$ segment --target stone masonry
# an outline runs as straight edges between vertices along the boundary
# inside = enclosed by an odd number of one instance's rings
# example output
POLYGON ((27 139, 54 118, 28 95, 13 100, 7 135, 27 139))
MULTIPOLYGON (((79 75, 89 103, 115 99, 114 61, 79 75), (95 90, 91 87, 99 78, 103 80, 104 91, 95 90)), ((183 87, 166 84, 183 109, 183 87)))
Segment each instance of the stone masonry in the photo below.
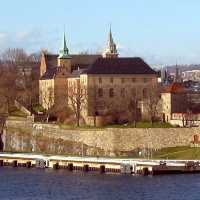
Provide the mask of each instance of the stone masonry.
POLYGON ((127 155, 131 155, 130 153, 139 148, 150 148, 155 150, 166 147, 187 146, 192 142, 194 134, 200 135, 200 128, 152 128, 148 129, 130 128, 117 129, 117 128, 78 130, 77 129, 71 130, 63 129, 56 125, 33 123, 32 121, 14 120, 13 119, 7 121, 5 130, 3 135, 4 149, 6 151, 33 152, 39 152, 56 154, 85 155, 99 155, 104 156, 127 155))

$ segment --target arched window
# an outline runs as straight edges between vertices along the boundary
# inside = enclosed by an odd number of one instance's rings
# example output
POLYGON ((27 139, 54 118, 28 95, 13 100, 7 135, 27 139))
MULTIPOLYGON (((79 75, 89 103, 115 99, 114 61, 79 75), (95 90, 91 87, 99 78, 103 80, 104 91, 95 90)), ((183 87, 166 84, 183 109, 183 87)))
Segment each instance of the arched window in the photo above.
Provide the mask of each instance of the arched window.
POLYGON ((115 89, 111 88, 109 90, 109 96, 110 98, 114 97, 114 90, 115 89))
POLYGON ((99 78, 99 82, 101 85, 102 81, 102 78, 100 76, 99 78))
POLYGON ((121 97, 125 97, 125 88, 122 88, 121 91, 121 97))
POLYGON ((103 97, 103 90, 104 89, 100 88, 98 90, 98 97, 103 97))

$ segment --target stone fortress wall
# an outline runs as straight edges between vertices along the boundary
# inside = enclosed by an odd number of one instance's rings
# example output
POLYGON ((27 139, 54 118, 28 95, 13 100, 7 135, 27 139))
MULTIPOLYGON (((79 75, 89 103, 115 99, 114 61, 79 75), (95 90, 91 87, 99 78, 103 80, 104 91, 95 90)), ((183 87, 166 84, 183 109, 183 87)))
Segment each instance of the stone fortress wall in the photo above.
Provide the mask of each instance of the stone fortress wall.
POLYGON ((131 153, 138 148, 143 148, 158 149, 166 147, 186 146, 190 144, 194 135, 200 135, 200 128, 151 128, 147 129, 137 128, 122 128, 124 129, 117 128, 95 129, 69 130, 60 128, 58 125, 34 123, 31 119, 25 120, 17 120, 11 119, 6 121, 6 128, 2 136, 5 151, 30 152, 57 154, 80 155, 116 156, 131 155, 131 153))

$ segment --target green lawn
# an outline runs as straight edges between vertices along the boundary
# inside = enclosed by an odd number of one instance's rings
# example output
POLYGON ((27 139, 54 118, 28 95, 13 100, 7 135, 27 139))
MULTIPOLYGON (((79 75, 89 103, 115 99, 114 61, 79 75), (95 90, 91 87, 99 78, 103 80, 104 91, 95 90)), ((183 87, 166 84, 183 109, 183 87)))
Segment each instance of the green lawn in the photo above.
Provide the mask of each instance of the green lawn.
POLYGON ((13 110, 10 114, 10 116, 23 117, 27 117, 27 115, 21 111, 17 109, 15 110, 13 110))
MULTIPOLYGON (((82 125, 79 127, 75 126, 77 125, 68 124, 70 125, 60 123, 56 124, 60 126, 60 128, 67 129, 93 129, 100 130, 108 128, 135 128, 133 125, 134 124, 129 124, 119 125, 115 124, 111 125, 107 125, 102 127, 95 127, 86 125, 82 125)), ((165 123, 157 122, 153 123, 153 125, 149 122, 138 122, 136 126, 136 128, 168 128, 173 128, 173 126, 167 123, 165 123)))
MULTIPOLYGON (((149 122, 137 122, 136 127, 137 128, 172 128, 173 126, 167 123, 157 122, 156 122, 152 124, 149 122)), ((126 124, 122 125, 108 125, 104 127, 106 128, 134 128, 133 124, 126 124)))
POLYGON ((185 159, 187 160, 192 159, 199 159, 200 161, 200 147, 193 147, 195 148, 189 147, 172 147, 170 148, 165 148, 158 151, 153 154, 153 158, 158 159, 180 159, 178 160, 185 159))
POLYGON ((78 127, 76 125, 72 125, 68 124, 70 125, 60 123, 56 124, 59 125, 60 128, 69 130, 69 129, 73 130, 71 129, 85 130, 91 129, 94 130, 102 130, 103 128, 104 127, 100 128, 92 126, 82 125, 78 127))

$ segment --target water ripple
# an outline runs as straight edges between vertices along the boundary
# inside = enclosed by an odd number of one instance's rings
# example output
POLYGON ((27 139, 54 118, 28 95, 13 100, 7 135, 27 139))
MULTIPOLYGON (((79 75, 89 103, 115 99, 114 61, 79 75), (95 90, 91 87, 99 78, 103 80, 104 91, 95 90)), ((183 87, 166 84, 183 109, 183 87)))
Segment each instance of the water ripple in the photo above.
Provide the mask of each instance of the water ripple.
POLYGON ((200 175, 178 175, 166 176, 144 177, 131 176, 111 175, 101 175, 93 173, 70 172, 63 170, 54 171, 50 170, 26 169, 0 168, 0 200, 108 200, 182 200, 199 200, 200 196, 199 192, 200 188, 200 175))

